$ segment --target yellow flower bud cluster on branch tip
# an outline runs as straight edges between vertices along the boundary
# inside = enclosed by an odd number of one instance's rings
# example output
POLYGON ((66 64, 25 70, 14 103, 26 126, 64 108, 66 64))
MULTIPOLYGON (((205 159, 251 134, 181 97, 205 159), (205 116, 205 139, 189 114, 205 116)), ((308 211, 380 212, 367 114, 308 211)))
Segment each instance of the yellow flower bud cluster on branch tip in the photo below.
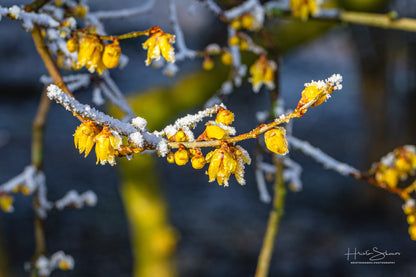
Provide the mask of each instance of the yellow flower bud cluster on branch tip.
POLYGON ((12 212, 13 210, 13 197, 10 195, 4 193, 0 193, 0 208, 5 212, 12 212))
POLYGON ((280 155, 284 155, 288 152, 288 148, 286 134, 286 130, 282 127, 277 127, 275 128, 270 130, 266 132, 265 133, 264 135, 266 147, 271 151, 275 153, 280 155))
POLYGON ((91 73, 95 72, 95 71, 101 74, 108 68, 114 68, 119 62, 121 54, 121 49, 117 38, 112 43, 105 46, 103 42, 99 38, 97 35, 89 34, 82 34, 79 39, 76 35, 71 38, 67 41, 67 50, 70 52, 74 52, 78 51, 77 58, 77 62, 73 64, 73 69, 78 70, 85 66, 91 73))
POLYGON ((272 61, 267 60, 266 55, 260 55, 259 59, 250 67, 250 71, 251 77, 249 80, 252 84, 253 88, 253 91, 257 93, 260 89, 263 84, 269 89, 274 89, 275 87, 274 81, 274 77, 277 65, 272 61))
MULTIPOLYGON (((370 171, 374 176, 377 182, 382 183, 390 187, 394 188, 398 185, 400 181, 404 181, 411 175, 415 175, 416 165, 416 147, 409 145, 397 148, 382 158, 381 161, 373 165, 372 169, 370 171)), ((412 184, 409 188, 413 188, 412 184)))
POLYGON ((142 45, 143 49, 148 51, 147 54, 147 58, 145 62, 147 66, 154 60, 159 60, 161 56, 167 61, 173 63, 175 62, 174 49, 171 44, 175 43, 175 36, 164 32, 157 26, 155 26, 149 30, 149 34, 150 38, 147 39, 142 45))
POLYGON ((113 131, 109 130, 105 125, 101 131, 94 123, 90 121, 88 122, 83 122, 76 130, 74 134, 74 139, 75 147, 78 148, 80 153, 85 152, 85 157, 87 157, 95 143, 95 151, 97 159, 97 165, 99 162, 103 165, 108 162, 111 166, 115 164, 115 160, 116 150, 120 150, 121 144, 121 137, 113 131))
POLYGON ((303 21, 306 21, 309 17, 310 15, 314 15, 318 13, 319 9, 318 0, 290 0, 290 7, 292 11, 294 17, 299 18, 303 21))
POLYGON ((252 14, 248 13, 244 13, 244 14, 238 17, 237 17, 230 22, 230 26, 236 30, 243 29, 249 30, 251 31, 255 31, 259 30, 262 26, 262 22, 261 22, 252 14))
POLYGON ((228 137, 231 133, 234 128, 228 126, 234 121, 234 115, 231 111, 221 108, 220 109, 217 114, 215 121, 210 121, 206 124, 206 128, 204 132, 198 137, 198 140, 204 140, 215 139, 220 140, 228 137))

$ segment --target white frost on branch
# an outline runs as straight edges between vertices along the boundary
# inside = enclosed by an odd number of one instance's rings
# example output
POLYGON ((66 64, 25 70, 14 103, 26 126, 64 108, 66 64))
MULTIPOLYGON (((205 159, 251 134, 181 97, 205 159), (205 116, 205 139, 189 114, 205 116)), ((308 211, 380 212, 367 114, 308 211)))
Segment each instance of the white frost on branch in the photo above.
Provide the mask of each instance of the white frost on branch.
POLYGON ((160 134, 164 134, 169 137, 175 135, 179 130, 190 129, 194 128, 197 123, 201 121, 206 117, 212 116, 215 113, 217 113, 220 107, 226 109, 225 105, 221 104, 222 105, 216 105, 214 106, 198 112, 197 114, 191 115, 189 114, 181 118, 177 119, 173 125, 169 125, 164 128, 160 134))
POLYGON ((39 256, 35 262, 35 266, 38 271, 38 275, 44 277, 50 276, 50 275, 53 271, 57 269, 68 270, 68 269, 72 270, 74 267, 74 260, 72 256, 68 255, 67 255, 62 251, 58 251, 50 256, 50 258, 47 258, 47 257, 43 255, 39 256))
POLYGON ((14 4, 11 8, 5 8, 0 5, 0 16, 9 16, 15 19, 23 22, 22 26, 27 30, 31 30, 33 28, 34 24, 38 24, 47 27, 57 28, 61 24, 57 21, 47 14, 41 13, 27 12, 22 8, 14 4))
POLYGON ((344 176, 358 174, 360 171, 351 166, 347 164, 338 161, 328 155, 319 149, 313 146, 308 142, 300 140, 292 136, 288 136, 287 139, 290 146, 291 147, 298 150, 311 157, 315 160, 323 165, 327 169, 333 170, 344 176))
POLYGON ((183 60, 186 58, 193 58, 196 56, 196 52, 187 48, 182 30, 179 24, 176 8, 175 0, 169 0, 169 11, 170 19, 176 38, 176 44, 178 48, 178 52, 176 53, 175 58, 178 61, 183 60))
POLYGON ((223 11, 222 10, 213 0, 205 0, 204 2, 208 9, 212 11, 213 13, 217 15, 221 15, 223 11))
MULTIPOLYGON (((90 86, 91 80, 91 75, 89 74, 73 74, 71 75, 63 76, 63 80, 66 84, 69 90, 71 91, 75 91, 81 88, 90 86)), ((42 75, 40 78, 40 82, 44 85, 46 85, 54 83, 51 77, 50 77, 46 75, 42 75)))
MULTIPOLYGON (((262 166, 262 155, 259 153, 256 154, 255 163, 255 175, 257 186, 259 192, 259 196, 260 200, 261 201, 265 203, 270 203, 271 201, 271 197, 267 189, 267 185, 265 179, 262 166)), ((272 173, 274 174, 276 169, 274 166, 272 169, 272 173)))
POLYGON ((11 179, 7 182, 0 185, 0 192, 4 192, 8 193, 12 192, 21 186, 24 186, 28 193, 29 194, 36 190, 40 183, 44 182, 44 176, 42 172, 37 170, 34 166, 27 166, 23 171, 23 172, 11 179))
POLYGON ((294 161, 286 156, 285 155, 282 159, 283 163, 285 167, 283 174, 283 179, 287 182, 289 183, 289 187, 294 191, 298 191, 302 190, 303 185, 302 184, 301 178, 302 168, 299 164, 294 161))
POLYGON ((244 14, 245 13, 250 13, 254 15, 256 19, 256 22, 258 19, 261 23, 262 26, 264 19, 264 10, 262 6, 260 4, 258 0, 249 0, 238 6, 224 12, 224 16, 229 20, 231 20, 244 14))
POLYGON ((107 11, 102 11, 90 12, 89 15, 94 17, 99 20, 106 19, 117 19, 131 17, 142 14, 146 13, 152 9, 156 1, 154 0, 150 0, 146 1, 142 1, 145 3, 143 5, 133 8, 124 9, 107 11))
POLYGON ((81 194, 74 190, 70 190, 72 191, 68 191, 64 197, 56 201, 54 205, 56 209, 61 210, 66 207, 72 206, 79 209, 83 207, 84 205, 89 206, 95 206, 97 202, 97 196, 94 192, 90 190, 85 192, 81 194))

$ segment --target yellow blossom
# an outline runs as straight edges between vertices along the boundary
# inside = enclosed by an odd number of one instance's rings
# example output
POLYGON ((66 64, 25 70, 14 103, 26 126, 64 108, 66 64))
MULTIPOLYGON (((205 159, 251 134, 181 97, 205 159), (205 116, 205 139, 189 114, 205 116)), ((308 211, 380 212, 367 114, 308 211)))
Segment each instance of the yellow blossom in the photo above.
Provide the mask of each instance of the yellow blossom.
POLYGON ((234 19, 230 24, 230 25, 233 29, 237 30, 241 28, 241 25, 240 18, 238 17, 234 19))
POLYGON ((112 166, 116 163, 115 158, 116 150, 120 149, 121 142, 121 138, 119 135, 115 134, 105 126, 101 132, 94 138, 96 143, 95 150, 97 159, 96 163, 100 162, 101 165, 105 165, 107 162, 112 166))
POLYGON ((227 131, 218 126, 214 125, 208 125, 206 128, 205 132, 208 138, 213 139, 222 139, 226 136, 227 132, 227 131))
POLYGON ((270 130, 266 132, 264 136, 265 138, 265 143, 267 148, 271 151, 278 154, 283 155, 287 153, 288 151, 286 135, 286 130, 282 127, 277 127, 275 128, 270 130))
POLYGON ((254 28, 255 18, 254 20, 253 16, 247 13, 241 17, 241 23, 242 27, 248 30, 253 30, 254 28))
POLYGON ((121 50, 118 39, 116 39, 110 44, 106 45, 102 56, 102 61, 105 66, 105 67, 110 69, 113 68, 118 65, 121 54, 121 50))
POLYGON ((146 62, 145 60, 146 65, 149 65, 153 59, 159 60, 161 55, 163 56, 166 61, 173 63, 175 62, 174 49, 171 44, 175 42, 175 36, 164 32, 157 26, 154 26, 149 32, 150 37, 142 44, 143 50, 148 50, 147 57, 146 62))
POLYGON ((416 223, 416 216, 413 214, 411 214, 407 216, 407 221, 409 225, 411 225, 415 223, 416 223))
POLYGON ((249 45, 247 40, 243 39, 241 39, 240 42, 239 46, 240 50, 241 50, 243 51, 248 49, 249 45))
POLYGON ((181 130, 177 131, 174 136, 168 136, 170 142, 171 141, 184 142, 188 140, 188 139, 185 133, 181 130))
POLYGON ((310 15, 315 15, 318 11, 318 9, 317 0, 290 0, 290 7, 292 10, 293 16, 299 18, 304 21, 306 21, 310 15))
POLYGON ((106 69, 102 62, 102 58, 103 46, 101 41, 98 37, 94 36, 85 36, 80 39, 79 52, 78 50, 77 63, 75 69, 79 69, 84 66, 92 73, 96 71, 100 74, 106 69))
POLYGON ((227 110, 223 109, 218 112, 216 117, 215 122, 219 124, 220 123, 227 125, 230 125, 234 120, 234 114, 229 110, 227 110))
POLYGON ((210 164, 208 170, 209 182, 212 182, 216 180, 220 186, 224 183, 225 186, 228 186, 228 180, 231 174, 235 172, 237 165, 236 159, 235 159, 234 155, 223 149, 219 148, 214 151, 210 160, 210 164))
POLYGON ((5 194, 0 194, 0 208, 5 212, 12 212, 13 210, 13 197, 9 195, 5 194))
POLYGON ((276 69, 276 65, 271 61, 268 61, 265 56, 266 55, 261 55, 259 58, 250 68, 251 77, 249 81, 252 83, 253 89, 254 92, 258 92, 263 84, 269 89, 274 89, 275 86, 274 81, 274 73, 276 69))
MULTIPOLYGON (((318 83, 312 83, 308 85, 307 85, 303 91, 302 92, 302 96, 298 104, 298 107, 300 107, 307 103, 311 101, 319 95, 324 92, 325 87, 318 85, 318 83)), ((322 96, 310 107, 315 107, 321 104, 327 99, 328 95, 326 94, 322 96)), ((332 90, 329 90, 330 93, 332 93, 332 90)))
POLYGON ((82 18, 87 14, 89 9, 88 10, 88 6, 82 4, 78 4, 75 8, 72 9, 72 12, 74 16, 82 18))
POLYGON ((188 162, 189 158, 189 154, 187 150, 184 148, 179 148, 178 151, 175 152, 174 157, 175 163, 180 166, 184 165, 188 162))
POLYGON ((79 149, 80 154, 85 151, 85 158, 89 154, 95 142, 94 139, 98 134, 100 132, 99 128, 94 124, 96 123, 94 123, 90 121, 86 122, 83 122, 76 130, 74 134, 74 141, 75 147, 79 149))
POLYGON ((398 171, 396 169, 392 168, 382 168, 376 173, 375 177, 378 182, 384 183, 388 185, 390 187, 396 187, 398 183, 399 179, 398 171))

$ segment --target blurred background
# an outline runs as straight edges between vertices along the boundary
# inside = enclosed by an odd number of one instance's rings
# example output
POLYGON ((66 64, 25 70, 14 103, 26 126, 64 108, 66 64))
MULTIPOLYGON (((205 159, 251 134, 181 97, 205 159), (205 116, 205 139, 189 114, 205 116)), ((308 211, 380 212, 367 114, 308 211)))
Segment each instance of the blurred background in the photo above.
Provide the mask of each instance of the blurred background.
MULTIPOLYGON (((117 166, 96 166, 94 154, 84 159, 73 146, 73 133, 79 122, 59 105, 52 104, 46 130, 44 165, 50 200, 58 199, 71 189, 79 191, 94 190, 98 196, 98 206, 79 210, 67 209, 61 212, 51 212, 46 222, 47 245, 51 254, 61 249, 75 258, 74 271, 54 272, 52 276, 197 276, 202 277, 225 276, 253 276, 271 205, 260 202, 252 167, 246 167, 247 186, 240 186, 233 177, 227 189, 210 182, 203 172, 192 169, 190 165, 179 167, 150 155, 135 157, 132 161, 118 160, 117 166)), ((416 35, 412 33, 359 26, 336 26, 326 22, 294 22, 269 19, 266 26, 276 41, 280 55, 280 91, 288 109, 296 106, 305 82, 326 78, 336 72, 344 77, 343 88, 324 105, 315 108, 294 123, 294 136, 308 141, 335 158, 363 170, 397 146, 415 143, 416 101, 416 35)), ((416 244, 408 235, 406 218, 401 209, 402 201, 395 196, 369 185, 327 170, 301 153, 290 151, 290 157, 302 165, 303 191, 287 193, 285 212, 281 224, 271 265, 270 276, 416 276, 416 244), (374 248, 400 253, 393 265, 351 265, 345 258, 346 249, 370 249, 374 248)), ((47 72, 36 53, 30 36, 18 23, 5 18, 0 23, 0 96, 0 184, 19 174, 30 163, 31 127, 42 89, 38 78, 47 72)), ((217 60, 213 71, 203 72, 200 59, 178 63, 180 70, 175 77, 166 77, 160 70, 144 66, 145 52, 141 48, 142 39, 132 39, 121 43, 123 53, 131 59, 125 69, 115 69, 110 72, 138 113, 148 119, 151 128, 160 128, 178 116, 197 111, 222 82, 225 70, 217 60)), ((32 198, 16 194, 14 213, 0 215, 0 276, 26 276, 23 265, 32 257, 34 250, 32 198)), ((195 0, 178 0, 179 19, 189 49, 202 49, 212 41, 224 45, 227 41, 226 26, 195 0)), ((255 113, 269 107, 269 97, 265 88, 255 95, 247 81, 224 101, 236 117, 234 125, 239 133, 250 131, 256 124, 255 113)), ((166 0, 157 0, 154 9, 147 14, 127 19, 105 21, 108 33, 117 34, 158 26, 171 33, 166 0)), ((368 11, 382 13, 395 10, 403 17, 416 17, 416 6, 413 0, 344 0, 333 3, 349 10, 368 11)), ((91 11, 132 7, 141 2, 129 0, 109 1, 89 0, 91 11)), ((77 100, 91 104, 91 88, 76 93, 77 100)), ((241 144, 253 154, 255 142, 247 140, 241 144)), ((0 1, 1 6, 11 6, 16 1, 0 1)), ((225 8, 239 1, 224 1, 225 8)))

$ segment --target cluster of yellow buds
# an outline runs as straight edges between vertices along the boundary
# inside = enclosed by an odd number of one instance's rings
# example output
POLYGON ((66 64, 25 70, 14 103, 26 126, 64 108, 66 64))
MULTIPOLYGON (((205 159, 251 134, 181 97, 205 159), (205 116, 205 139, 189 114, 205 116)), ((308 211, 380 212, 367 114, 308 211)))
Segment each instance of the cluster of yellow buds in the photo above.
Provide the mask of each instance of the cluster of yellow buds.
POLYGON ((104 46, 104 44, 97 35, 89 34, 84 34, 79 38, 75 35, 67 41, 67 50, 72 53, 78 51, 77 58, 77 62, 73 64, 73 69, 78 70, 85 66, 88 70, 92 73, 96 71, 100 74, 108 68, 109 69, 113 68, 118 65, 121 54, 121 50, 118 39, 114 39, 112 43, 104 46))
POLYGON ((206 157, 207 164, 209 162, 209 167, 207 173, 209 177, 209 182, 217 181, 219 185, 228 186, 228 181, 231 174, 234 174, 237 182, 243 185, 245 184, 244 175, 244 163, 250 164, 250 158, 245 150, 238 146, 230 145, 224 142, 220 147, 215 150, 208 153, 206 157))
POLYGON ((74 143, 76 148, 78 148, 80 153, 85 152, 85 157, 87 157, 95 143, 95 151, 97 159, 97 165, 99 162, 103 165, 108 162, 110 165, 114 165, 116 163, 115 160, 116 150, 120 150, 122 140, 120 136, 113 131, 109 130, 109 128, 105 126, 100 130, 94 122, 88 121, 82 123, 76 130, 74 134, 74 143))
POLYGON ((267 60, 266 56, 262 54, 256 62, 250 67, 250 71, 251 77, 249 81, 252 83, 253 89, 254 92, 258 92, 263 84, 269 89, 274 89, 275 86, 274 81, 274 76, 276 68, 276 64, 272 61, 267 60))
POLYGON ((290 7, 292 10, 293 16, 302 20, 305 21, 309 18, 310 15, 314 15, 318 13, 319 9, 319 7, 318 0, 290 0, 290 7))
POLYGON ((149 38, 142 44, 143 50, 148 50, 147 54, 147 58, 145 62, 147 66, 151 63, 153 59, 157 61, 160 60, 161 54, 165 60, 169 62, 174 63, 175 62, 174 49, 171 44, 175 43, 175 36, 164 32, 156 25, 149 30, 149 34, 150 38, 149 38))
POLYGON ((12 196, 5 193, 0 193, 0 208, 5 212, 12 212, 13 210, 13 198, 12 196))
POLYGON ((236 33, 236 34, 230 37, 229 40, 229 45, 232 46, 239 46, 240 50, 242 50, 243 51, 248 49, 248 42, 245 38, 240 36, 239 33, 236 33))
POLYGON ((266 147, 271 151, 277 154, 281 155, 285 155, 288 151, 287 141, 286 134, 286 130, 282 127, 276 127, 272 129, 267 131, 264 135, 266 147))
POLYGON ((402 147, 397 148, 392 152, 383 157, 380 162, 376 163, 373 167, 371 171, 375 176, 375 178, 378 182, 383 183, 391 187, 396 187, 400 180, 406 180, 409 175, 415 174, 416 164, 416 148, 413 146, 407 145, 402 147))
POLYGON ((407 216, 407 221, 409 225, 408 231, 411 238, 411 239, 416 241, 416 210, 415 201, 414 199, 410 199, 406 201, 406 202, 402 207, 402 208, 404 212, 407 216))
POLYGON ((220 108, 217 114, 215 121, 206 123, 206 128, 204 132, 198 137, 198 140, 200 140, 218 139, 218 140, 226 138, 232 132, 233 128, 228 126, 234 121, 234 115, 231 111, 221 108, 220 108))
MULTIPOLYGON (((180 166, 187 164, 190 159, 193 169, 201 169, 209 162, 209 167, 207 172, 210 182, 217 180, 218 184, 227 186, 230 175, 235 174, 236 180, 241 184, 245 184, 244 175, 244 163, 251 163, 248 153, 241 147, 226 143, 224 140, 219 148, 209 152, 205 158, 200 148, 195 148, 187 149, 182 143, 176 153, 169 152, 166 160, 170 163, 175 163, 180 166)), ((219 108, 215 120, 208 122, 205 131, 198 137, 197 141, 204 140, 218 139, 219 140, 227 138, 233 128, 229 126, 234 120, 234 114, 230 111, 223 108, 219 108)), ((186 142, 189 140, 187 136, 182 130, 178 130, 175 134, 167 135, 169 141, 186 142)))
POLYGON ((243 29, 249 30, 251 31, 255 31, 259 30, 262 26, 262 22, 259 21, 256 17, 256 16, 250 13, 244 13, 244 14, 238 17, 237 17, 231 21, 230 26, 236 30, 243 29))
POLYGON ((21 192, 22 194, 27 196, 28 195, 32 192, 26 185, 18 185, 20 186, 15 186, 12 190, 13 193, 17 193, 21 192))

